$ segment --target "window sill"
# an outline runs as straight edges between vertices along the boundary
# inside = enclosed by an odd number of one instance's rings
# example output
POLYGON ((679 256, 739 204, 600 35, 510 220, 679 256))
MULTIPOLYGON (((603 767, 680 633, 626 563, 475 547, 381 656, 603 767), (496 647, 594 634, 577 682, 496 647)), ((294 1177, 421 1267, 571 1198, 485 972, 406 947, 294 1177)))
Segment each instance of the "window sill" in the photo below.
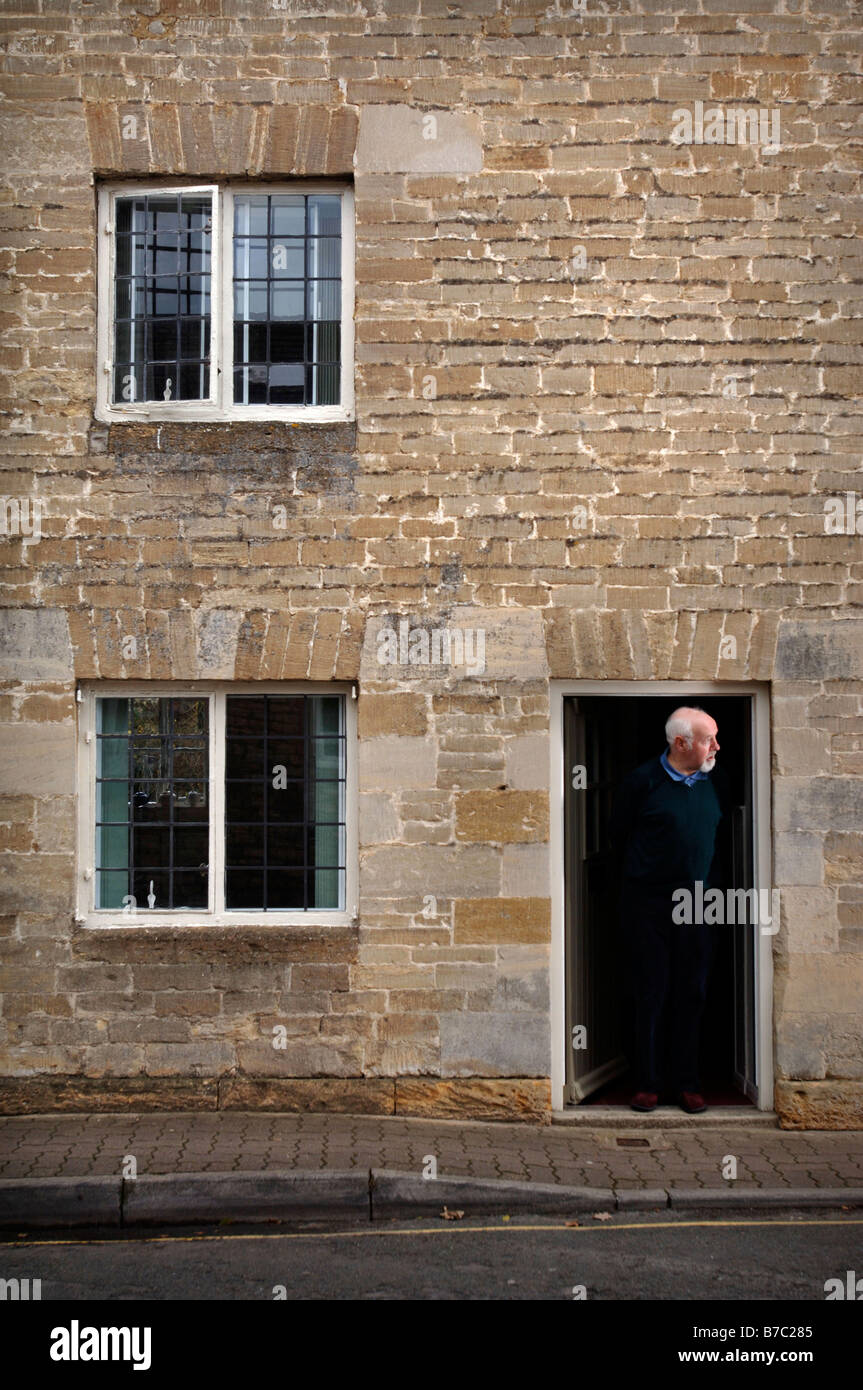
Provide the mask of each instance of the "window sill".
POLYGON ((293 912, 260 914, 248 913, 220 916, 209 919, 201 918, 177 920, 162 916, 155 919, 134 918, 121 912, 96 919, 92 916, 84 919, 76 918, 76 927, 87 932, 106 932, 113 935, 122 932, 141 934, 167 933, 173 935, 182 935, 212 931, 233 932, 246 929, 265 932, 285 930, 296 931, 343 929, 355 925, 358 920, 345 913, 310 913, 299 916, 293 912))
POLYGON ((264 422, 281 425, 346 422, 354 418, 354 412, 346 406, 329 406, 283 407, 276 409, 265 406, 239 406, 232 410, 190 402, 161 406, 157 401, 134 408, 98 408, 95 413, 96 420, 104 424, 145 422, 210 424, 215 423, 249 423, 264 422))
POLYGON ((350 956, 355 952, 359 933, 359 920, 330 923, 299 921, 294 916, 287 921, 234 924, 198 923, 193 925, 91 926, 76 920, 73 937, 78 949, 85 956, 107 952, 109 959, 115 946, 120 953, 119 959, 125 959, 129 953, 136 959, 170 961, 186 959, 185 952, 217 953, 220 957, 235 948, 244 954, 251 951, 250 959, 294 961, 300 959, 317 959, 322 950, 328 959, 332 951, 350 956))
POLYGON ((355 959, 360 931, 360 921, 339 923, 299 922, 293 917, 289 921, 229 927, 198 923, 194 926, 112 927, 90 927, 77 921, 72 939, 81 958, 116 960, 138 960, 165 965, 199 956, 221 960, 234 959, 267 962, 333 959, 355 959))
POLYGON ((90 454, 106 454, 125 459, 146 458, 148 470, 163 463, 166 468, 182 468, 185 461, 196 467, 201 456, 217 457, 247 453, 250 463, 258 462, 263 456, 295 451, 305 456, 309 448, 341 460, 342 470, 356 449, 356 424, 355 420, 315 421, 304 418, 292 422, 267 420, 222 420, 196 421, 172 419, 163 423, 140 418, 130 421, 95 422, 90 430, 89 447, 90 454))

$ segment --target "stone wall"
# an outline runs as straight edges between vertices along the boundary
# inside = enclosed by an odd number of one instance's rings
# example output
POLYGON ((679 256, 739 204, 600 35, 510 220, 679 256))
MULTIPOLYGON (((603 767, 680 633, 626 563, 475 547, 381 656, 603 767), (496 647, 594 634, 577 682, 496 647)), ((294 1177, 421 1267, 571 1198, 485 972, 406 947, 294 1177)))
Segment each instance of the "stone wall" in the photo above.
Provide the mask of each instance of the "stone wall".
POLYGON ((43 500, 42 538, 3 536, 2 738, 3 1012, 7 1105, 314 1105, 408 1113, 549 1114, 549 678, 771 681, 776 870, 784 917, 775 942, 777 1103, 787 1124, 861 1124, 863 955, 861 533, 826 534, 825 499, 859 489, 861 13, 843 0, 605 3, 413 0, 10 0, 3 8, 3 367, 10 414, 3 455, 5 497, 43 500), (359 680, 360 905, 352 927, 88 932, 75 923, 76 682, 95 679, 359 680), (110 425, 95 423, 96 187, 101 178, 168 177, 255 179, 318 175, 353 180, 356 194, 356 421, 348 425, 110 425), (388 670, 377 659, 382 625, 482 629, 487 646, 483 673, 388 670), (695 106, 780 114, 780 143, 674 143, 674 127, 695 106), (285 1052, 267 1042, 276 1021, 289 1028, 285 1052), (273 531, 274 504, 288 508, 288 530, 273 531))

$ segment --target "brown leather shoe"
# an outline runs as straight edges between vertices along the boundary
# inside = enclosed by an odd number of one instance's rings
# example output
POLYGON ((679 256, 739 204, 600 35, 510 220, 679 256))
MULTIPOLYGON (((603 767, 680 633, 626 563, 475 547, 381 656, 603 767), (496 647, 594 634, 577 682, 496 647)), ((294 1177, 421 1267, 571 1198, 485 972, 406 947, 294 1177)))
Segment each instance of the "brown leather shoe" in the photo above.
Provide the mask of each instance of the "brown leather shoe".
POLYGON ((698 1093, 685 1091, 681 1093, 679 1102, 682 1109, 686 1112, 691 1114, 702 1113, 708 1108, 702 1095, 698 1093))
POLYGON ((658 1094, 645 1091, 639 1091, 633 1097, 630 1103, 630 1108, 636 1111, 643 1112, 648 1112, 654 1110, 658 1103, 658 1094))

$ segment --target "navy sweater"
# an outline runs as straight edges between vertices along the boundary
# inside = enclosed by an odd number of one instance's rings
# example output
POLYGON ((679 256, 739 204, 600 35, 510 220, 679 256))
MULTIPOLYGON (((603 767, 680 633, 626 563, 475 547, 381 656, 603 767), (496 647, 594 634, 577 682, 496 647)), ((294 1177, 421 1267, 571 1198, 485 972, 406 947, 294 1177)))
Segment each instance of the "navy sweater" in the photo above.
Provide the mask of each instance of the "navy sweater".
POLYGON ((664 890, 699 882, 709 885, 715 856, 717 829, 728 808, 728 795, 724 776, 718 769, 690 786, 670 778, 657 757, 641 765, 624 779, 617 794, 612 821, 612 839, 622 862, 623 877, 643 888, 654 887, 664 890))

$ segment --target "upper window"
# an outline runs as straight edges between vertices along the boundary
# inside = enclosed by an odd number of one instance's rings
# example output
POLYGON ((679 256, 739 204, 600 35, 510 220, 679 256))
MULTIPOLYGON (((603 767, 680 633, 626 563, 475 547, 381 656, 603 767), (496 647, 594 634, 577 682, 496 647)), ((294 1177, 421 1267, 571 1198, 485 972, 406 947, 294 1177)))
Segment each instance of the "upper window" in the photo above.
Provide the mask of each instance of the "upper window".
POLYGON ((294 184, 287 186, 166 187, 108 186, 101 191, 98 417, 104 419, 347 419, 353 405, 353 225, 351 191, 327 185, 294 184))

